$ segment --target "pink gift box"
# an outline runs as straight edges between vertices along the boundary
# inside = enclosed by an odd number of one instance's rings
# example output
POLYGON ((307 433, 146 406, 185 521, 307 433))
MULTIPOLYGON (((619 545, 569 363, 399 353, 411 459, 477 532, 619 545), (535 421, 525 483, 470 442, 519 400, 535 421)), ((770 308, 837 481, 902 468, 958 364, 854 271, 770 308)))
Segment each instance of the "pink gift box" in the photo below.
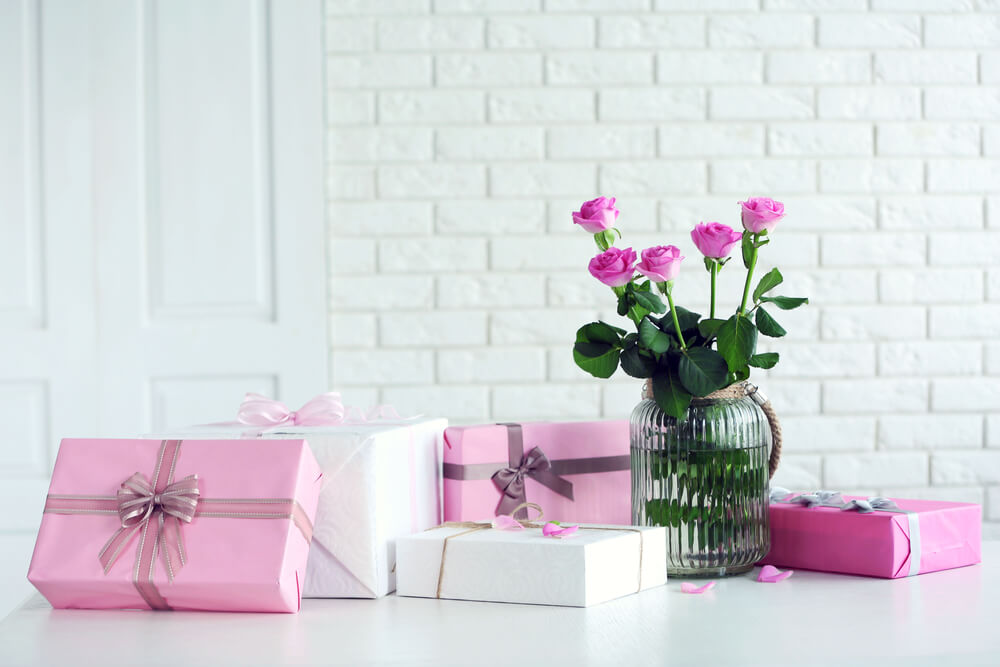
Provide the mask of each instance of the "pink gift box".
POLYGON ((561 521, 631 525, 631 512, 629 426, 627 420, 586 422, 547 422, 459 426, 446 428, 443 462, 443 512, 445 521, 479 520, 512 511, 521 502, 534 502, 542 507, 546 518, 561 521))
POLYGON ((305 440, 212 440, 64 439, 59 449, 28 578, 55 608, 122 609, 168 609, 265 612, 297 612, 321 482, 321 471, 305 440), (125 529, 118 504, 131 498, 139 510, 133 524, 148 513, 149 520, 125 529), (145 492, 121 491, 124 482, 150 483, 145 492), (191 517, 189 523, 163 510, 172 508, 191 517), (197 485, 197 497, 180 489, 197 485))
POLYGON ((887 578, 905 577, 975 564, 981 562, 981 507, 977 504, 892 498, 898 510, 876 510, 865 513, 841 508, 862 497, 844 495, 842 507, 808 506, 787 501, 770 503, 771 550, 760 564, 770 564, 780 568, 806 569, 887 578))

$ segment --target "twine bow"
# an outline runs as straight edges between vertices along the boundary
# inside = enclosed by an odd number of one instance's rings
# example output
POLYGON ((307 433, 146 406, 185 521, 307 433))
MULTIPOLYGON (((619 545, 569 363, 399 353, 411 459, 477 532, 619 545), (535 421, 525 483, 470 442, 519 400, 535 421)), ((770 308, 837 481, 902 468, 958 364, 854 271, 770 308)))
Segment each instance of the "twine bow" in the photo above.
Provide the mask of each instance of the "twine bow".
MULTIPOLYGON (((121 525, 98 555, 106 575, 119 558, 124 548, 141 532, 145 534, 152 519, 154 524, 152 540, 162 552, 169 581, 173 581, 174 574, 184 566, 186 561, 180 522, 190 523, 195 515, 200 494, 197 475, 193 474, 169 484, 157 493, 152 484, 140 473, 136 472, 122 483, 117 493, 117 509, 121 525)), ((157 559, 154 552, 151 560, 157 559)))

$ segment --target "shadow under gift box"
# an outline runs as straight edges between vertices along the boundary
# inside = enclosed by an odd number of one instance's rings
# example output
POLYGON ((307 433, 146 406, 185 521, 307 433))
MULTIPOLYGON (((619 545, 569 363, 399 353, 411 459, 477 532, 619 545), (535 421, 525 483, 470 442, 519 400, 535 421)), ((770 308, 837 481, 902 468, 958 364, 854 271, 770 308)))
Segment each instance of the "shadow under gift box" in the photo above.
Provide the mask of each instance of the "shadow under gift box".
MULTIPOLYGON (((182 440, 178 452, 172 480, 198 475, 199 504, 215 499, 248 500, 242 507, 267 515, 269 506, 300 507, 295 516, 247 518, 196 515, 190 523, 180 523, 186 560, 170 582, 162 553, 155 555, 153 584, 171 609, 261 612, 295 612, 299 609, 301 585, 305 575, 311 531, 322 481, 321 470, 304 439, 292 441, 239 440, 182 440), (268 504, 252 505, 262 499, 294 501, 268 504)), ((46 512, 43 516, 27 578, 55 608, 120 609, 150 609, 134 580, 141 535, 136 535, 123 549, 106 575, 98 553, 122 524, 117 512, 98 514, 67 514, 46 512)), ((123 481, 137 472, 152 480, 163 441, 144 439, 66 439, 61 442, 49 490, 51 496, 115 496, 123 481)))
POLYGON ((631 489, 629 423, 624 420, 583 422, 529 422, 521 424, 494 424, 449 427, 445 432, 445 445, 443 459, 443 512, 445 521, 477 521, 508 512, 521 502, 537 502, 544 510, 546 519, 572 522, 631 525, 631 489), (551 463, 551 472, 572 485, 572 499, 542 483, 530 471, 523 474, 524 497, 509 497, 507 508, 497 508, 503 494, 491 478, 499 470, 517 470, 523 456, 532 452, 537 447, 551 463))
MULTIPOLYGON (((771 550, 758 564, 769 564, 781 568, 805 569, 886 578, 898 578, 976 564, 981 561, 981 507, 977 504, 891 498, 901 511, 875 510, 867 513, 822 506, 811 507, 786 501, 770 503, 771 550)), ((859 496, 842 496, 845 502, 864 499, 859 496)))

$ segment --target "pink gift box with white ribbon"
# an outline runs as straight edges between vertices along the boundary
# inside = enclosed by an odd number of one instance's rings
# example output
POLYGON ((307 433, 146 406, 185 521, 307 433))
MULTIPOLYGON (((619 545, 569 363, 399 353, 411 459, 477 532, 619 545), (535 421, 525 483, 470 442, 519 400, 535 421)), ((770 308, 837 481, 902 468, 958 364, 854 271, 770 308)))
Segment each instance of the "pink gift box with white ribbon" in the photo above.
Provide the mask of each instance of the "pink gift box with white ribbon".
POLYGON ((55 608, 193 610, 264 612, 297 612, 323 475, 305 440, 214 440, 66 439, 61 442, 29 571, 28 578, 55 608))
POLYGON ((626 420, 584 422, 542 422, 457 426, 446 428, 443 461, 443 512, 445 521, 474 521, 509 513, 522 502, 532 502, 543 506, 546 515, 563 521, 631 525, 631 488, 629 426, 626 420))
POLYGON ((885 578, 898 578, 976 564, 981 561, 981 506, 977 504, 877 497, 843 496, 836 492, 792 493, 785 489, 773 488, 771 492, 770 517, 771 549, 761 564, 885 578))

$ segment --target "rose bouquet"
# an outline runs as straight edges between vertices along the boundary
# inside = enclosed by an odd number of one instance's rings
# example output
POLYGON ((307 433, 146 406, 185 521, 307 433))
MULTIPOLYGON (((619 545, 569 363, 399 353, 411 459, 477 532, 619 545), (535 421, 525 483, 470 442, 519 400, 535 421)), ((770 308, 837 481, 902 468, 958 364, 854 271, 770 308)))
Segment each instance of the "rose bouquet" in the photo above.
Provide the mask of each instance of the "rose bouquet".
POLYGON ((622 236, 615 226, 619 214, 613 198, 602 197, 586 202, 572 215, 574 223, 592 234, 601 252, 589 262, 589 273, 612 289, 617 299, 617 314, 628 317, 636 327, 633 333, 601 321, 589 323, 578 329, 573 352, 576 364, 595 377, 608 378, 620 367, 630 376, 650 380, 654 402, 667 414, 682 421, 693 397, 702 397, 749 377, 751 367, 766 369, 775 366, 780 356, 775 352, 757 353, 758 334, 776 338, 786 333, 767 308, 790 310, 809 302, 807 298, 773 295, 772 290, 782 283, 782 275, 776 268, 763 275, 751 291, 759 250, 770 242, 770 234, 784 215, 783 203, 757 196, 740 203, 743 233, 717 222, 697 223, 690 236, 703 257, 712 284, 708 317, 673 304, 673 287, 684 259, 676 245, 648 247, 638 257, 634 249, 614 247, 614 241, 622 236), (737 246, 741 247, 746 276, 739 308, 727 317, 716 317, 716 279, 737 246))

